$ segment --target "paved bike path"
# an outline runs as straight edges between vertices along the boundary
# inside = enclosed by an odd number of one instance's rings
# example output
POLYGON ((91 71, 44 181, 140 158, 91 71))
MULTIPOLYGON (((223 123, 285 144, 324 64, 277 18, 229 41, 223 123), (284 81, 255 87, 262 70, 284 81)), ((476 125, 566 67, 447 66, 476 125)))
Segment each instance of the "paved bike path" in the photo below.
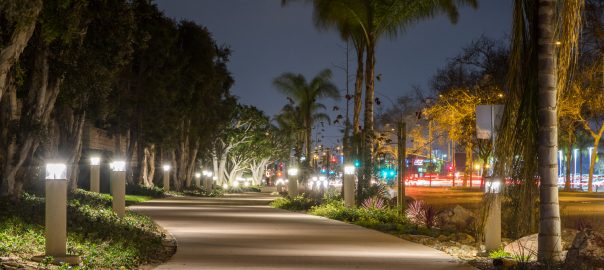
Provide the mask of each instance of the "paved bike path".
POLYGON ((132 206, 131 209, 151 217, 174 236, 178 245, 176 254, 165 264, 160 265, 157 269, 348 269, 357 269, 462 270, 476 269, 440 251, 372 230, 324 218, 272 208, 267 205, 274 197, 258 193, 228 195, 221 198, 171 198, 155 200, 132 206))

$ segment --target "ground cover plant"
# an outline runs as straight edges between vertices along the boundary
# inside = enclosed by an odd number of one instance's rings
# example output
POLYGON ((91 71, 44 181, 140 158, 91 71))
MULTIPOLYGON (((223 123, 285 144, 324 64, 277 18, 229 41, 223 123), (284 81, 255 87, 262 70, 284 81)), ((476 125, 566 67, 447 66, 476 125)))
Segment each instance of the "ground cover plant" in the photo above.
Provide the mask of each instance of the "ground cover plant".
MULTIPOLYGON (((68 253, 81 255, 82 264, 74 268, 85 269, 117 269, 121 268, 132 269, 144 264, 155 263, 166 259, 172 254, 166 254, 162 245, 162 240, 165 236, 154 222, 148 217, 132 212, 127 211, 125 218, 119 219, 111 209, 111 199, 109 195, 78 190, 69 195, 67 213, 68 223, 68 253)), ((44 253, 44 198, 30 194, 23 194, 18 202, 14 202, 4 198, 0 199, 0 258, 9 256, 18 261, 25 262, 35 255, 40 255, 44 253)), ((130 202, 144 200, 145 196, 132 196, 130 202)))

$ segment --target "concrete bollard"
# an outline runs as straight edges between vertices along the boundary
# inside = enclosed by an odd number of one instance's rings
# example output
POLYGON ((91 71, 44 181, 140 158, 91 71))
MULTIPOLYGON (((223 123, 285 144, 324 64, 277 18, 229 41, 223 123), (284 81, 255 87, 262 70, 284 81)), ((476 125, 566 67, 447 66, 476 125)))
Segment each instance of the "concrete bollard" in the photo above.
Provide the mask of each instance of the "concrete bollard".
POLYGON ((298 195, 298 169, 296 168, 290 168, 288 171, 288 178, 289 176, 288 185, 288 192, 290 197, 294 197, 298 195))
POLYGON ((91 165, 90 170, 90 191, 93 192, 100 193, 100 158, 98 157, 91 157, 90 160, 91 165))
POLYGON ((492 196, 491 204, 487 212, 487 216, 485 222, 484 234, 485 238, 485 247, 487 251, 491 251, 500 249, 501 243, 501 197, 500 193, 503 185, 502 183, 502 179, 497 177, 487 177, 485 180, 485 191, 488 195, 486 196, 492 196))
POLYGON ((355 206, 355 167, 351 165, 349 165, 344 167, 344 177, 343 181, 344 189, 344 198, 345 204, 347 207, 351 207, 355 206))
POLYGON ((163 190, 166 192, 170 190, 170 172, 171 166, 169 165, 163 165, 163 190))

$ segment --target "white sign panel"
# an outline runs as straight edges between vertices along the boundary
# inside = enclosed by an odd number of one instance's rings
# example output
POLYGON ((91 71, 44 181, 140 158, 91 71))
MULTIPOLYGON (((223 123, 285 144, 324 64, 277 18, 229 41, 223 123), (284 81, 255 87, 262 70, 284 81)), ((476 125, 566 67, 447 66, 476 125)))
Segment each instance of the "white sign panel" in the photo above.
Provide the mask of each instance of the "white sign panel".
POLYGON ((500 125, 504 110, 504 105, 478 105, 476 108, 476 124, 477 138, 482 139, 491 139, 493 128, 497 131, 500 125))

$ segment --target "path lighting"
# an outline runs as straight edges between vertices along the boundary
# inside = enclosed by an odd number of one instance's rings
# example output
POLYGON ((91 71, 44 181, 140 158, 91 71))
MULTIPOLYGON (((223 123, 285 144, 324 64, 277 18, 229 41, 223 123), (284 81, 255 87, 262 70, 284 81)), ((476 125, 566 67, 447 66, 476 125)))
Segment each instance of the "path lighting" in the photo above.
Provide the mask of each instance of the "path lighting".
POLYGON ((226 189, 224 190, 228 189, 228 184, 226 183, 223 184, 223 189, 226 189))
POLYGON ((164 174, 163 175, 163 190, 165 191, 169 191, 170 189, 170 173, 171 167, 169 164, 165 164, 161 167, 163 167, 164 174))
POLYGON ((101 158, 97 156, 94 156, 90 158, 90 191, 99 193, 100 191, 100 166, 101 158))
POLYGON ((204 180, 204 186, 207 192, 212 192, 213 186, 213 182, 212 180, 214 179, 212 170, 211 172, 209 169, 205 174, 206 178, 204 180))
POLYGON ((498 177, 485 177, 485 196, 490 199, 489 204, 487 216, 485 222, 485 246, 488 252, 499 249, 501 245, 501 198, 500 193, 502 192, 503 184, 502 178, 498 177))
POLYGON ((199 188, 201 184, 200 183, 201 177, 201 173, 197 172, 194 174, 195 180, 195 187, 199 188))
POLYGON ((355 199, 354 195, 355 175, 355 167, 353 164, 349 164, 344 167, 344 197, 345 205, 348 207, 353 207, 355 199))
POLYGON ((112 207, 117 216, 121 218, 125 217, 125 180, 126 162, 121 160, 117 160, 119 161, 114 161, 110 164, 112 171, 110 179, 110 189, 112 197, 112 207))
POLYGON ((297 176, 299 171, 297 167, 293 167, 288 169, 287 173, 290 181, 288 183, 288 192, 291 197, 298 195, 298 176, 297 176))
POLYGON ((47 163, 45 170, 45 237, 45 255, 33 257, 34 261, 41 261, 47 256, 52 256, 55 264, 62 262, 74 265, 79 264, 80 260, 78 256, 73 256, 67 255, 67 246, 66 242, 67 238, 67 186, 68 182, 67 175, 67 166, 63 163, 47 163))
POLYGON ((244 183, 244 187, 249 187, 250 185, 251 184, 247 181, 245 182, 244 183))

